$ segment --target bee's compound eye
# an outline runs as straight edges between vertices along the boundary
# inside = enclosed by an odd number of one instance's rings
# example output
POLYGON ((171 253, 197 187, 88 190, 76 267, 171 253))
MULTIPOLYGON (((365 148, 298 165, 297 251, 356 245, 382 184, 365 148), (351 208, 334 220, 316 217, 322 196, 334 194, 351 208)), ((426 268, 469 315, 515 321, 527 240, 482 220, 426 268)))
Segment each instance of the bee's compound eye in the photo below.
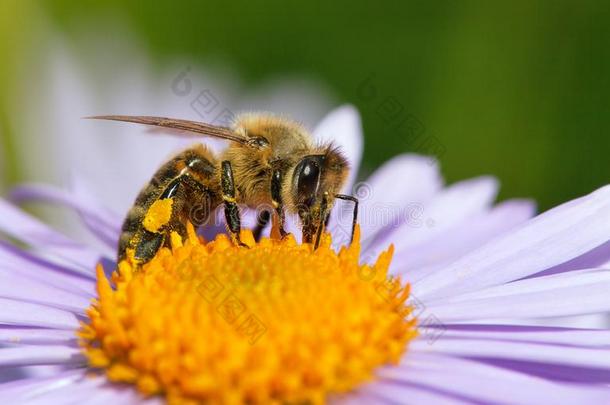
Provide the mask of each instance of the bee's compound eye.
POLYGON ((315 157, 305 157, 298 165, 295 172, 297 179, 297 192, 300 199, 304 202, 309 205, 315 197, 319 185, 320 175, 320 165, 315 157))

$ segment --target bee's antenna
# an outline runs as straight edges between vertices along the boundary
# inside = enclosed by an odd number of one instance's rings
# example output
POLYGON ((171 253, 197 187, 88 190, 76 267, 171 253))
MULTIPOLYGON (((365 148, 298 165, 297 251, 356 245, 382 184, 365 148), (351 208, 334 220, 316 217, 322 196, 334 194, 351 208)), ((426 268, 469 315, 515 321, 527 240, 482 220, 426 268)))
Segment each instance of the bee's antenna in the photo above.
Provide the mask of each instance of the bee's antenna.
POLYGON ((358 215, 359 200, 356 197, 342 194, 336 194, 335 197, 336 198, 344 200, 353 202, 354 204, 353 216, 352 227, 351 233, 350 244, 353 242, 358 215))

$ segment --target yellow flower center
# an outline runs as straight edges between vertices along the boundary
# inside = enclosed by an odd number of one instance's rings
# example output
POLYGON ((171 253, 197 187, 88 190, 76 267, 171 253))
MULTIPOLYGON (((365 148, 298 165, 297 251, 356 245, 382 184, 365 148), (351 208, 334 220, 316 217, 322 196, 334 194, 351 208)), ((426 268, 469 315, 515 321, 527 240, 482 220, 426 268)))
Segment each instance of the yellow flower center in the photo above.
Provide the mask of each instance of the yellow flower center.
POLYGON ((172 235, 172 249, 161 249, 152 261, 138 269, 128 261, 121 262, 110 283, 98 266, 98 298, 87 311, 89 322, 82 325, 79 335, 91 367, 104 369, 109 380, 133 384, 145 395, 165 395, 169 403, 324 403, 329 394, 346 392, 373 378, 375 367, 398 362, 415 333, 415 322, 406 303, 409 289, 386 275, 393 249, 381 254, 375 265, 359 265, 359 234, 352 245, 336 253, 330 248, 331 238, 325 234, 321 245, 315 252, 309 244, 298 245, 291 236, 283 240, 264 239, 256 244, 250 231, 242 232, 242 238, 251 248, 236 247, 222 234, 210 243, 203 242, 189 227, 189 239, 183 242, 177 234, 172 235))

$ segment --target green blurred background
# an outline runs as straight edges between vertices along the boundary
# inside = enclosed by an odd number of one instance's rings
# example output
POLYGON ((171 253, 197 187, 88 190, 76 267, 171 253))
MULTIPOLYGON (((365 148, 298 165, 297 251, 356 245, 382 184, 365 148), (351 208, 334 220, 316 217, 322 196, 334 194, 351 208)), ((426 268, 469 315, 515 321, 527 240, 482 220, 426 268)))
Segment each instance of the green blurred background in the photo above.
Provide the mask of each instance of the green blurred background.
POLYGON ((347 102, 356 105, 362 114, 365 131, 365 170, 370 171, 395 154, 410 151, 438 154, 448 182, 483 174, 496 175, 502 182, 501 197, 534 197, 543 209, 597 188, 610 180, 608 153, 610 146, 610 2, 599 1, 423 2, 318 1, 296 2, 251 0, 247 2, 171 1, 52 1, 40 2, 0 0, 0 132, 4 154, 4 188, 25 177, 13 152, 16 133, 9 113, 13 95, 20 90, 14 76, 37 50, 41 18, 78 47, 88 47, 83 31, 112 29, 116 20, 130 29, 159 65, 177 57, 205 65, 222 63, 229 66, 251 86, 278 75, 304 76, 321 82, 333 92, 336 104, 347 102))

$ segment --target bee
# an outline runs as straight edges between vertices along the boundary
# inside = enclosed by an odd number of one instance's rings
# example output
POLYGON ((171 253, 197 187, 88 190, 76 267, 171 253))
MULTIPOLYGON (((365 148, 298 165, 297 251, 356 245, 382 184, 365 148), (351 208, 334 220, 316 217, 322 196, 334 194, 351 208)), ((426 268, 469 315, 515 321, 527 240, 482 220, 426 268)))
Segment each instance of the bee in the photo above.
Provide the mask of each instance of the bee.
POLYGON ((238 203, 256 209, 261 206, 270 207, 260 217, 254 233, 257 239, 271 218, 282 239, 287 235, 284 226, 286 213, 297 215, 300 220, 303 243, 313 243, 314 249, 318 248, 323 230, 328 223, 330 212, 336 198, 351 201, 354 205, 351 235, 353 240, 359 203, 355 197, 339 193, 346 180, 349 170, 348 162, 337 147, 330 143, 316 144, 309 132, 296 122, 268 114, 245 114, 237 117, 230 127, 218 126, 205 123, 161 117, 112 115, 98 116, 87 118, 128 122, 153 126, 186 136, 196 137, 207 136, 223 139, 230 142, 227 148, 217 156, 201 142, 182 151, 160 167, 139 194, 124 221, 118 247, 118 260, 130 257, 138 264, 143 264, 152 259, 160 248, 169 245, 170 233, 175 232, 185 238, 187 221, 199 225, 206 222, 214 208, 223 205, 227 229, 234 243, 239 246, 248 247, 240 239, 241 221, 238 203), (193 207, 198 207, 197 221, 193 221, 193 207), (155 212, 162 205, 164 210, 155 212))

